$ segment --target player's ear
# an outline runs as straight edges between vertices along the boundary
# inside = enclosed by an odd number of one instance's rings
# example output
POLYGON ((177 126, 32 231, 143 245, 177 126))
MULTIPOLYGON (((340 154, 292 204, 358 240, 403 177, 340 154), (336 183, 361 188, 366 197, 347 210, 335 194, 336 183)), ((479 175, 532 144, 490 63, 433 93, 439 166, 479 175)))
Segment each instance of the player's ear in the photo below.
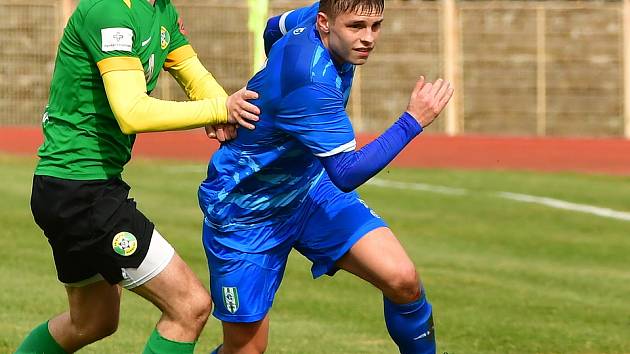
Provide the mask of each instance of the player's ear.
POLYGON ((324 13, 323 12, 319 12, 317 16, 316 22, 319 30, 325 33, 329 33, 330 31, 330 25, 328 16, 324 13))

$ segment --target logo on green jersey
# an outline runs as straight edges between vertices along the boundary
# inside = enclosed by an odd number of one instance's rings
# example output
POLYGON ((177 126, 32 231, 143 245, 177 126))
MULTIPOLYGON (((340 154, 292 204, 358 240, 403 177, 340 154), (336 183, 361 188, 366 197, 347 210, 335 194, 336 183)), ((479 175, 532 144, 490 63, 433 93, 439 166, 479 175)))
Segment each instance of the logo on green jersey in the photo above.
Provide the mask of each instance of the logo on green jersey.
POLYGON ((170 42, 170 34, 167 29, 163 26, 161 26, 160 40, 161 46, 162 49, 166 49, 168 46, 170 42))
POLYGON ((120 232, 113 238, 112 245, 113 248, 116 253, 123 256, 129 256, 133 254, 136 250, 138 245, 136 237, 132 234, 128 232, 120 232))
POLYGON ((222 287, 223 299, 224 305, 227 310, 233 314, 238 310, 239 306, 239 301, 238 292, 236 287, 222 287))

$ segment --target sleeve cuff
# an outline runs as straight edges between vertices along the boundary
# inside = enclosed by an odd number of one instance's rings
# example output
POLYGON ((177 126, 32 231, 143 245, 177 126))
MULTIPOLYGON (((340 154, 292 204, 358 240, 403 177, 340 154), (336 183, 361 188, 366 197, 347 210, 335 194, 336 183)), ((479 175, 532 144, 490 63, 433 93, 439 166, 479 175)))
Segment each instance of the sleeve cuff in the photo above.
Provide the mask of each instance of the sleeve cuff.
POLYGON ((404 112, 399 119, 399 121, 404 129, 413 136, 415 136, 419 134, 423 131, 423 127, 421 125, 410 113, 406 112, 404 112))

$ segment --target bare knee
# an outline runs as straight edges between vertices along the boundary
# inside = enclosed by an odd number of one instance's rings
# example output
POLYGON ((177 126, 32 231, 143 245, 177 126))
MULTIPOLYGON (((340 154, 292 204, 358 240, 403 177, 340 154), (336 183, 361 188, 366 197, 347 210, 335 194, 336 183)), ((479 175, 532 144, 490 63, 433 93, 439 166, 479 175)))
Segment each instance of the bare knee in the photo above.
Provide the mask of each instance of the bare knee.
POLYGON ((199 292, 196 297, 194 308, 192 314, 193 319, 201 329, 203 328, 208 319, 212 309, 212 303, 211 298, 209 293, 204 289, 204 291, 199 292))
POLYGON ((384 295, 392 301, 399 304, 410 303, 420 298, 420 283, 414 264, 410 262, 403 265, 397 266, 386 281, 386 286, 383 290, 384 295))
POLYGON ((89 344, 109 336, 115 333, 118 327, 118 317, 114 318, 102 318, 98 319, 96 318, 90 319, 90 322, 84 323, 79 323, 71 322, 76 336, 79 341, 85 344, 89 344))
POLYGON ((107 337, 114 334, 117 331, 118 327, 118 319, 99 323, 97 327, 94 331, 94 332, 99 334, 100 336, 101 337, 97 339, 101 339, 107 337))
POLYGON ((176 305, 170 308, 172 313, 165 314, 181 325, 183 327, 188 328, 191 332, 200 333, 208 319, 212 308, 211 298, 207 291, 200 287, 195 290, 190 292, 185 296, 180 298, 176 305))

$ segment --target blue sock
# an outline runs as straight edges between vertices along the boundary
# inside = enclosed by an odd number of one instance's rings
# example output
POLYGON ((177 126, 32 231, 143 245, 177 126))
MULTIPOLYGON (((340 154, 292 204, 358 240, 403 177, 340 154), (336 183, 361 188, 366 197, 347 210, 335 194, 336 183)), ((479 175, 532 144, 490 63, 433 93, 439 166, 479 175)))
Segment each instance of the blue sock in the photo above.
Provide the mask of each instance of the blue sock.
POLYGON ((399 305, 392 302, 384 297, 384 307, 385 321, 390 335, 399 348, 401 354, 436 354, 436 346, 432 314, 432 306, 426 299, 424 289, 421 289, 421 295, 420 299, 412 303, 399 305))
POLYGON ((222 346, 222 344, 220 345, 211 352, 210 354, 219 354, 219 351, 222 346))

